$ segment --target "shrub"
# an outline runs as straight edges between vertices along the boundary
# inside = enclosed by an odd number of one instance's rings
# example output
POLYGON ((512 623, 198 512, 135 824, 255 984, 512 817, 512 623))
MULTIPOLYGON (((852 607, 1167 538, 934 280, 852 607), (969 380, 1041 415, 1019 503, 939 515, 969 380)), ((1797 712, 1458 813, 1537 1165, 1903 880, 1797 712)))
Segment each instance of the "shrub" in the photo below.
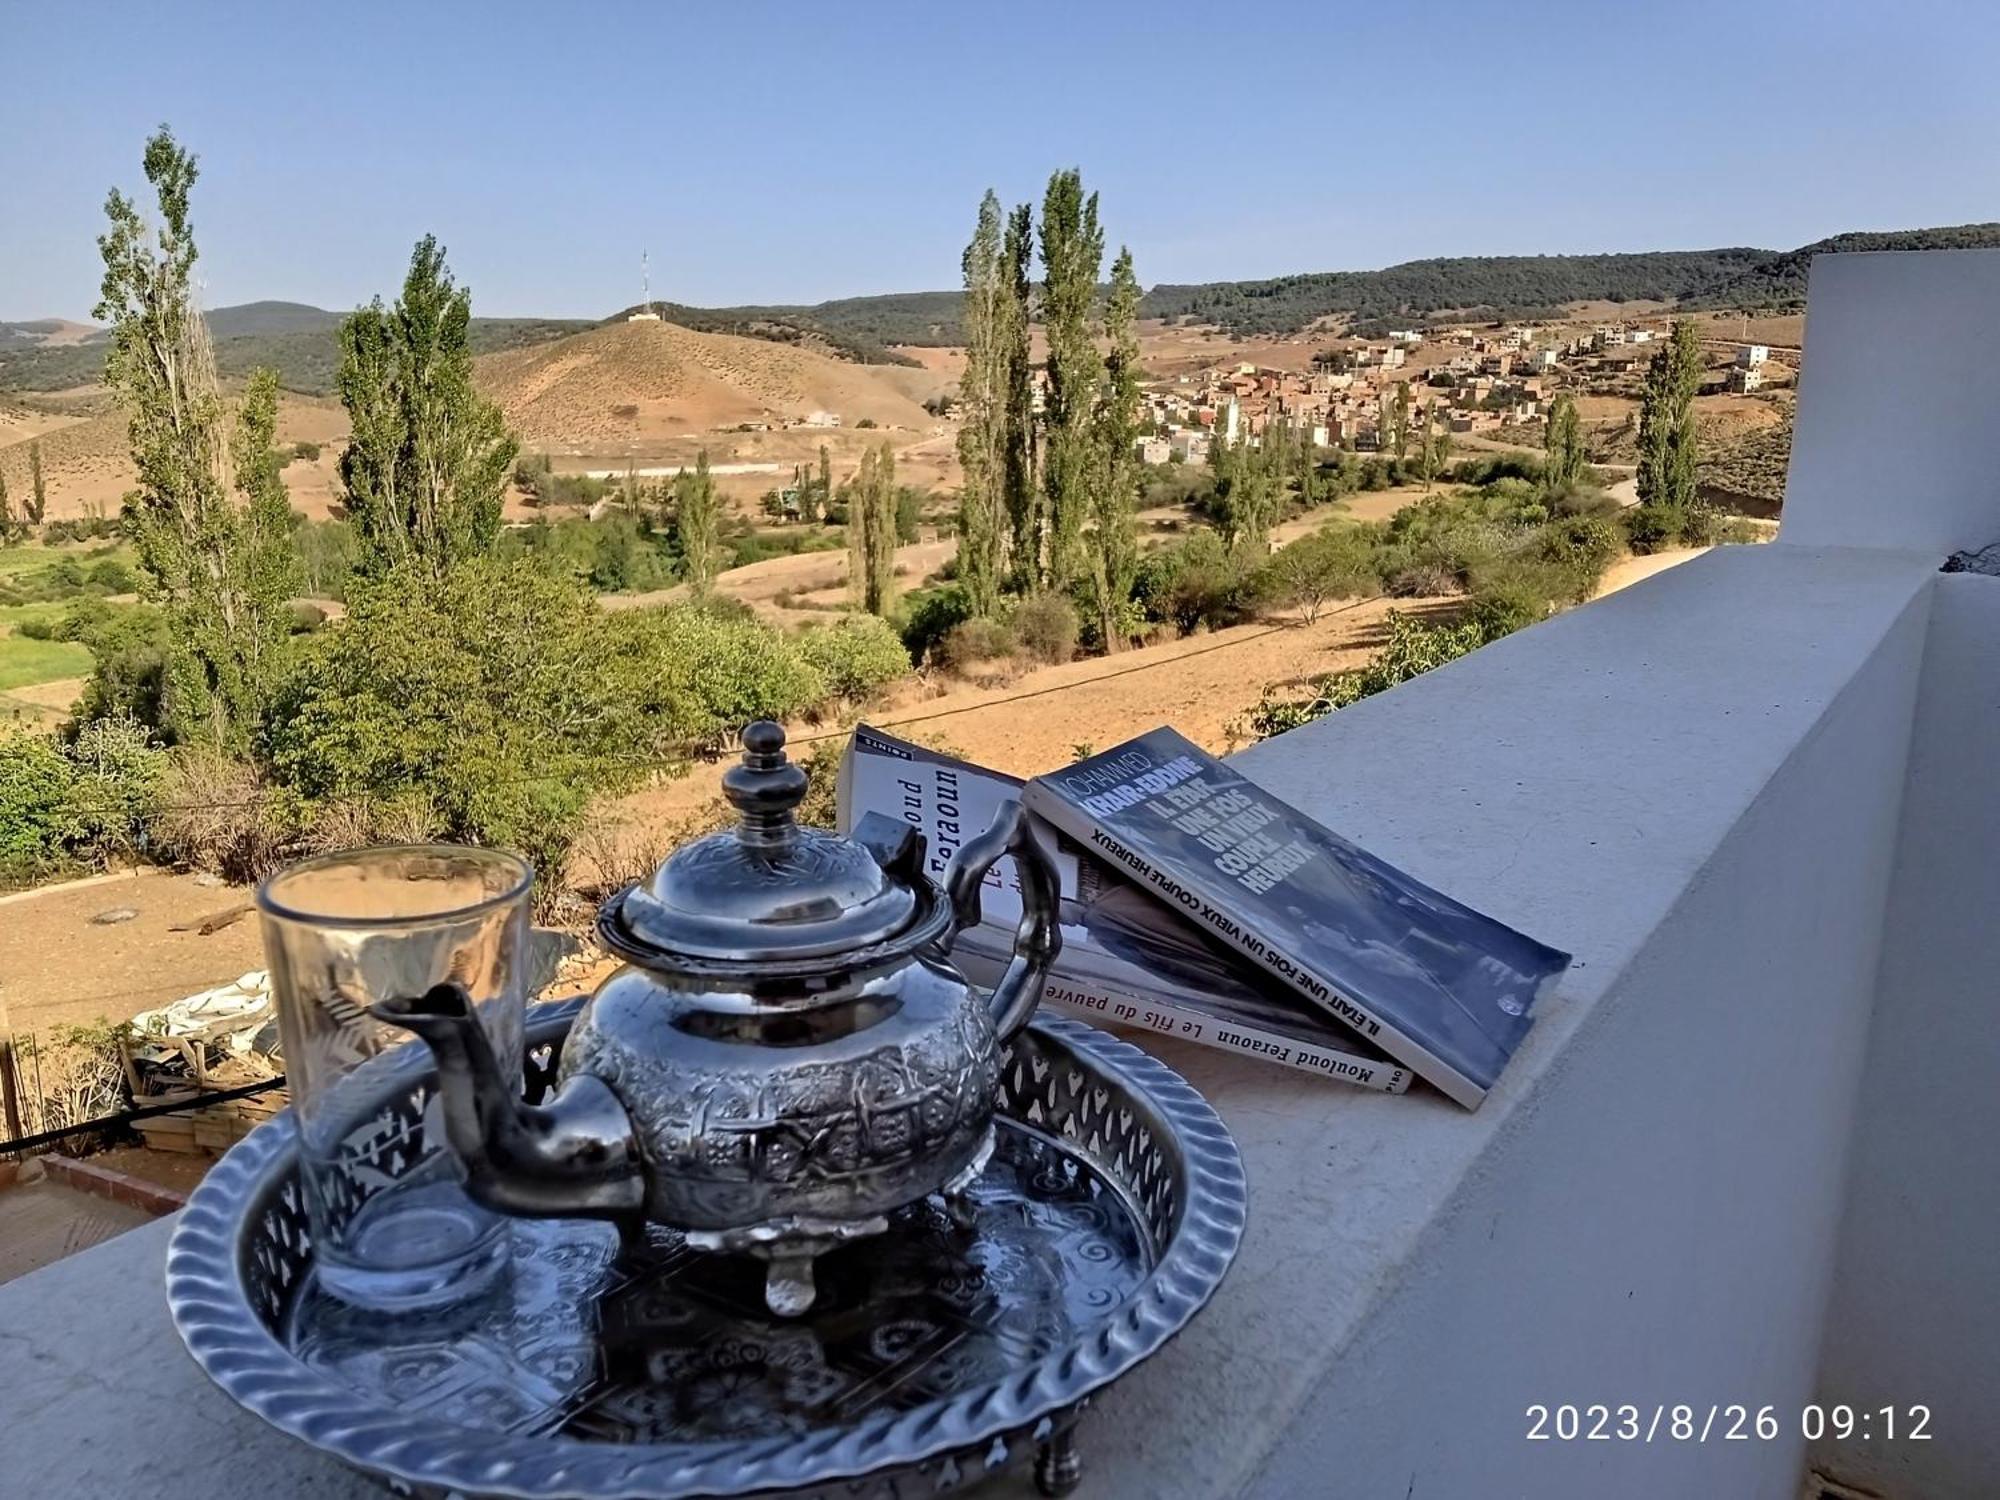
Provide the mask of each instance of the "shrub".
POLYGON ((132 720, 157 732, 163 720, 169 627, 163 610, 147 605, 116 606, 93 600, 72 604, 58 628, 63 638, 81 642, 91 649, 94 660, 92 674, 74 711, 73 721, 81 724, 107 718, 132 720))
POLYGON ((932 656, 939 645, 953 628, 971 617, 971 605, 965 589, 954 584, 947 584, 941 587, 909 593, 902 601, 903 624, 902 642, 912 661, 921 663, 932 656))
POLYGON ((106 594, 128 594, 138 592, 140 585, 137 575, 123 562, 115 558, 103 558, 93 563, 87 572, 85 581, 87 588, 106 594))
POLYGON ((961 670, 976 663, 1012 655, 1017 648, 1017 641, 1004 623, 987 617, 975 617, 955 624, 933 648, 933 655, 938 664, 948 670, 961 670))
POLYGON ((1251 558, 1231 552, 1213 530, 1203 529, 1191 533, 1186 539, 1152 551, 1141 562, 1132 594, 1150 619, 1170 623, 1184 636, 1199 627, 1214 629, 1238 623, 1254 615, 1259 598, 1259 583, 1251 558))
POLYGON ((294 444, 289 452, 293 460, 317 461, 321 455, 321 446, 316 442, 302 440, 294 444))
POLYGON ((858 703, 910 672, 911 658, 894 628, 888 622, 869 614, 848 614, 832 625, 807 630, 799 639, 799 652, 806 663, 820 673, 828 692, 834 697, 858 703))
POLYGON ((742 608, 742 613, 725 613, 721 609, 683 605, 659 610, 630 610, 609 617, 611 648, 621 691, 644 719, 648 737, 657 742, 701 742, 720 749, 746 724, 760 718, 783 720, 800 714, 826 700, 828 688, 820 672, 804 659, 795 641, 742 608))
POLYGON ((330 805, 360 800, 399 804, 428 800, 441 832, 454 839, 519 848, 547 872, 559 871, 591 793, 625 780, 647 742, 646 726, 609 649, 608 618, 578 584, 530 562, 483 559, 456 567, 440 581, 389 574, 358 590, 345 624, 307 639, 266 714, 266 735, 274 776, 299 802, 301 824, 330 805))
POLYGON ((864 416, 854 423, 855 429, 870 430, 875 429, 878 425, 874 418, 864 416))
POLYGON ((1629 546, 1634 552, 1644 554, 1665 550, 1679 543, 1687 527, 1687 512, 1679 507, 1663 504, 1642 504, 1625 511, 1623 522, 1629 546))
POLYGON ((157 804, 164 760, 142 727, 129 720, 103 720, 84 728, 68 746, 41 735, 21 733, 0 734, 0 880, 27 881, 68 866, 102 864, 135 848, 143 836, 146 820, 157 804))
POLYGON ((58 622, 53 618, 42 616, 32 616, 19 620, 14 627, 14 632, 27 639, 42 641, 49 641, 57 638, 58 622))
POLYGON ((1066 663, 1075 655, 1079 637, 1079 623, 1076 609, 1069 599, 1059 594, 1043 593, 1026 598, 1015 609, 1011 623, 1013 636, 1023 650, 1038 660, 1050 664, 1066 663))

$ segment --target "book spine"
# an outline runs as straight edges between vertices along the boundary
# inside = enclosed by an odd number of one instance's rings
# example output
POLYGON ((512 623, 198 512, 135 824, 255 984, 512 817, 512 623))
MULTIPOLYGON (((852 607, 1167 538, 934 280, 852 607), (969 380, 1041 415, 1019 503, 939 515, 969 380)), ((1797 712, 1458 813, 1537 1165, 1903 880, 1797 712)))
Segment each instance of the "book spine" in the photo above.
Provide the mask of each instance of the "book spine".
POLYGON ((1141 1000, 1066 976, 1052 975, 1044 987, 1043 1002, 1087 1020, 1127 1025, 1221 1051, 1232 1052, 1384 1093, 1406 1093, 1413 1075, 1400 1065, 1344 1052, 1337 1048, 1308 1043, 1254 1026, 1221 1021, 1193 1010, 1155 1000, 1141 1000))
POLYGON ((1188 888, 1040 782, 1030 781, 1024 790, 1023 803, 1031 812, 1130 873, 1137 884, 1214 933, 1223 942, 1287 984, 1299 994, 1410 1068, 1416 1069, 1456 1103, 1476 1109, 1487 1090, 1436 1057, 1395 1026, 1341 992, 1307 962, 1287 954, 1233 914, 1188 888))

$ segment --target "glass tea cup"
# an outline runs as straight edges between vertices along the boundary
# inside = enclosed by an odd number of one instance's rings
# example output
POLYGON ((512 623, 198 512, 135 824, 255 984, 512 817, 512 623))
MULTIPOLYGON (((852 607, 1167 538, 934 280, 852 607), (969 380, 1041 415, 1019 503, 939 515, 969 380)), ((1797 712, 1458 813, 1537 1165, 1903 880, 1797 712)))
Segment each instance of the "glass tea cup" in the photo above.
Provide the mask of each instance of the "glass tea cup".
POLYGON ((463 1168, 446 1143, 429 1050, 368 1011, 380 999, 421 994, 447 980, 467 990, 506 1078, 521 1071, 531 867, 511 854, 469 847, 420 845, 356 849, 309 858, 267 878, 257 895, 279 1020, 319 1286, 347 1304, 384 1311, 423 1309, 479 1293, 507 1261, 507 1220, 468 1197, 463 1168))

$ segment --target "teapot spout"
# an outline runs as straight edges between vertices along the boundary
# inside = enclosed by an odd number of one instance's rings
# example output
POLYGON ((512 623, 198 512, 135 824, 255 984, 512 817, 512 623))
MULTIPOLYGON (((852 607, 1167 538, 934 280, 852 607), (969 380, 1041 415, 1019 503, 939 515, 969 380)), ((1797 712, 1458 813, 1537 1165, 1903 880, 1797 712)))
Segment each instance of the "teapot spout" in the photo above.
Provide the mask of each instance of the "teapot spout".
POLYGON ((627 1112, 611 1088, 593 1076, 576 1074, 543 1106, 530 1105, 519 1099, 518 1080, 505 1079, 464 988, 445 982, 416 997, 384 999, 370 1008, 376 1018, 411 1031, 430 1048, 438 1067, 443 1122, 448 1145, 464 1165, 469 1195, 498 1212, 523 1217, 628 1217, 642 1213, 646 1194, 638 1143, 627 1112))

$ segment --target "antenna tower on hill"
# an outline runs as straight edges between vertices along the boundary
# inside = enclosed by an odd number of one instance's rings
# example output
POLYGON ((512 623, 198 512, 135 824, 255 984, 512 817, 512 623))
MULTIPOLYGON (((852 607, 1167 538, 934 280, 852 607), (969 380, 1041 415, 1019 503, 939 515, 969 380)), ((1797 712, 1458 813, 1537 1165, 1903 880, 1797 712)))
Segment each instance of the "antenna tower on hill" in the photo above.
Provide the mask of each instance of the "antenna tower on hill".
POLYGON ((649 254, 642 250, 642 300, 639 308, 629 315, 628 321, 661 321, 660 316, 654 305, 650 296, 649 254))

